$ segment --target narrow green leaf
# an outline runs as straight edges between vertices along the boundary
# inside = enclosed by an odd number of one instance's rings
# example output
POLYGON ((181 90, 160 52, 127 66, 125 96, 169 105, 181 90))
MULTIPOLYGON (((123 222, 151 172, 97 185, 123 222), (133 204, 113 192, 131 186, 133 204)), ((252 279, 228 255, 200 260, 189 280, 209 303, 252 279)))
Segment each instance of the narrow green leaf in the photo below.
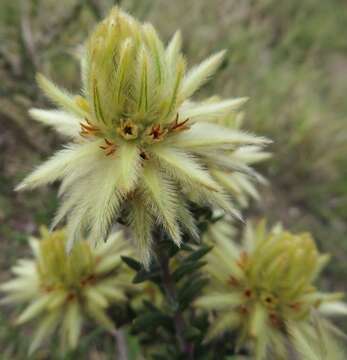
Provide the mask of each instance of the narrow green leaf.
POLYGON ((157 282, 160 278, 160 274, 159 270, 157 270, 147 271, 143 269, 139 271, 133 279, 132 281, 134 284, 138 284, 148 280, 150 280, 154 282, 157 282))
POLYGON ((136 260, 130 257, 125 256, 121 256, 121 258, 126 264, 127 266, 136 271, 140 271, 142 269, 142 265, 136 260))
POLYGON ((177 281, 178 281, 185 275, 193 272, 200 268, 206 264, 206 262, 202 261, 190 261, 192 262, 187 262, 182 265, 174 271, 173 276, 174 280, 177 281))
POLYGON ((133 329, 136 331, 148 331, 149 328, 155 328, 159 326, 162 326, 170 329, 172 326, 172 320, 170 317, 158 312, 150 312, 143 315, 142 315, 135 319, 133 323, 133 329))
POLYGON ((187 257, 184 260, 184 262, 196 261, 199 260, 207 254, 212 248, 212 246, 204 246, 202 247, 196 251, 195 251, 187 257))
POLYGON ((190 305, 190 304, 200 293, 203 288, 207 285, 208 281, 208 279, 204 278, 199 278, 193 282, 187 283, 184 289, 183 290, 179 292, 178 297, 179 307, 182 311, 183 310, 190 305))

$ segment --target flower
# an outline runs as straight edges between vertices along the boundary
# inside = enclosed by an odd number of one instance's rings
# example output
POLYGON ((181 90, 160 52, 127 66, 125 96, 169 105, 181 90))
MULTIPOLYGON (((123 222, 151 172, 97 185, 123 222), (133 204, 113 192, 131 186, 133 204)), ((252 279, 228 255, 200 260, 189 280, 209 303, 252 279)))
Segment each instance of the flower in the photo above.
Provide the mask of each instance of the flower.
POLYGON ((222 227, 213 234, 214 249, 206 256, 208 264, 205 269, 210 277, 210 284, 203 295, 196 302, 196 306, 206 311, 211 311, 211 325, 206 339, 211 340, 228 331, 237 331, 238 347, 250 343, 253 347, 256 359, 286 359, 290 357, 288 351, 294 351, 300 359, 306 359, 341 358, 332 356, 324 357, 327 352, 336 354, 335 340, 329 330, 334 326, 322 317, 322 313, 337 314, 347 314, 347 306, 339 300, 342 294, 334 293, 323 293, 315 287, 313 283, 330 257, 319 253, 310 234, 304 233, 296 235, 286 231, 280 226, 276 226, 268 232, 264 221, 255 226, 247 225, 242 245, 238 245, 224 235, 228 234, 222 227), (294 350, 289 350, 289 342, 294 350))
POLYGON ((36 320, 36 329, 28 352, 33 353, 42 343, 48 337, 59 327, 62 347, 76 348, 82 327, 82 323, 89 317, 108 330, 112 331, 115 325, 106 314, 107 307, 112 304, 123 305, 127 300, 126 293, 130 279, 122 269, 121 255, 127 255, 131 254, 122 232, 116 232, 109 237, 107 243, 101 245, 96 249, 92 248, 86 241, 81 240, 75 243, 69 255, 65 251, 66 234, 65 230, 58 230, 51 233, 45 228, 41 228, 41 239, 30 238, 30 243, 35 259, 21 259, 12 269, 15 278, 1 285, 0 290, 7 295, 1 302, 11 304, 26 304, 24 311, 18 316, 16 323, 20 325, 32 320, 36 320))
POLYGON ((243 145, 262 147, 267 143, 266 139, 213 123, 238 108, 245 102, 245 98, 228 99, 211 103, 202 102, 190 103, 189 98, 211 77, 223 60, 224 51, 217 53, 186 73, 186 62, 181 52, 181 34, 177 32, 166 48, 151 24, 142 24, 115 7, 106 19, 99 24, 89 38, 81 60, 82 74, 82 95, 74 96, 59 88, 42 75, 38 75, 37 80, 42 90, 61 110, 49 110, 32 109, 30 113, 33 118, 53 127, 60 133, 70 138, 71 142, 40 166, 19 185, 17 189, 27 189, 62 180, 60 191, 62 203, 53 222, 53 227, 67 216, 68 248, 83 234, 87 232, 91 239, 105 239, 112 224, 122 215, 134 231, 142 261, 147 266, 150 260, 153 227, 159 224, 178 246, 181 242, 182 228, 196 237, 197 231, 187 204, 187 197, 202 205, 210 204, 239 215, 228 199, 226 189, 217 177, 213 178, 208 167, 215 161, 214 169, 245 172, 246 163, 240 156, 237 164, 230 157, 230 151, 241 151, 243 145))

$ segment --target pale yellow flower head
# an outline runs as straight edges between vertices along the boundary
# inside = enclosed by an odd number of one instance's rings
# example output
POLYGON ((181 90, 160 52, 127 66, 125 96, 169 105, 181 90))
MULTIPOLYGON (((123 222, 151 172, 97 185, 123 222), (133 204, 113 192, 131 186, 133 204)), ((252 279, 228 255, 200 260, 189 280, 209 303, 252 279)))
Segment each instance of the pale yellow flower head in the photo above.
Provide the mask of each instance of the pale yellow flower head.
POLYGON ((323 293, 315 287, 314 282, 328 260, 328 255, 320 255, 310 233, 292 234, 278 225, 268 231, 264 222, 260 222, 257 226, 247 224, 242 245, 238 245, 222 231, 214 232, 211 240, 216 246, 207 256, 206 270, 211 279, 209 287, 195 305, 206 310, 215 311, 207 339, 212 339, 228 331, 236 331, 239 346, 251 343, 257 359, 272 359, 288 359, 288 340, 302 360, 318 358, 323 354, 333 341, 328 333, 326 323, 319 315, 320 311, 338 314, 347 313, 347 306, 338 301, 342 294, 332 293, 323 293))
MULTIPOLYGON (((244 98, 213 101, 191 102, 190 98, 215 72, 223 60, 224 51, 217 53, 188 71, 181 50, 181 36, 178 31, 166 47, 151 24, 142 24, 115 7, 108 17, 97 26, 87 41, 81 62, 82 74, 82 90, 80 95, 73 96, 60 89, 43 76, 38 75, 38 84, 47 95, 61 110, 48 110, 32 109, 30 113, 34 119, 51 126, 72 140, 69 144, 40 166, 21 183, 18 189, 32 188, 62 179, 60 191, 62 204, 53 222, 53 227, 64 218, 68 218, 67 229, 69 236, 68 247, 83 234, 88 232, 94 240, 104 239, 113 223, 122 215, 134 231, 142 262, 147 265, 150 261, 153 226, 160 225, 177 245, 181 244, 182 228, 196 236, 196 227, 187 205, 187 197, 202 205, 215 206, 239 216, 227 195, 230 190, 229 174, 245 173, 253 180, 248 158, 257 154, 268 141, 225 125, 219 120, 237 110, 245 100, 244 98)), ((244 181, 237 191, 250 192, 250 187, 244 181)))
POLYGON ((65 250, 66 236, 65 230, 59 230, 49 234, 47 229, 41 228, 41 239, 31 238, 30 243, 35 259, 21 259, 12 269, 15 278, 1 285, 0 290, 6 294, 2 302, 7 304, 27 304, 24 310, 17 318, 17 325, 33 321, 35 330, 29 352, 35 351, 45 339, 59 329, 62 349, 76 347, 82 328, 82 324, 88 319, 94 320, 100 325, 111 331, 114 329, 114 324, 106 314, 106 309, 111 305, 123 305, 127 300, 125 291, 129 288, 130 278, 123 269, 121 255, 127 255, 131 253, 121 231, 109 236, 108 242, 94 249, 85 241, 77 241, 68 255, 65 250))

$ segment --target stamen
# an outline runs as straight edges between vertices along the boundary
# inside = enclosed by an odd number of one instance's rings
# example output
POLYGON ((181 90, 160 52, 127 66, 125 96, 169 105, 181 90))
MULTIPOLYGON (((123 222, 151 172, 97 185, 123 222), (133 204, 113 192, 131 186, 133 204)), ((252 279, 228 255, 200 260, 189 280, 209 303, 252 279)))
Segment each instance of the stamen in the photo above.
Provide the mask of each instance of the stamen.
POLYGON ((87 124, 83 123, 80 123, 81 130, 80 135, 83 136, 94 136, 101 132, 100 131, 99 128, 98 128, 90 123, 87 118, 84 120, 88 123, 87 124))
POLYGON ((154 143, 162 141, 165 137, 168 132, 168 129, 164 128, 162 128, 161 124, 156 124, 158 125, 154 125, 146 130, 146 142, 152 144, 150 143, 154 143))
POLYGON ((93 275, 89 275, 89 276, 81 280, 80 284, 82 287, 86 286, 86 285, 91 283, 95 280, 95 276, 93 275))
POLYGON ((111 155, 116 151, 117 147, 117 145, 111 142, 105 138, 104 140, 106 144, 107 145, 102 146, 102 145, 99 146, 101 149, 105 151, 106 156, 110 156, 111 155))
POLYGON ((184 120, 181 122, 179 122, 179 114, 177 113, 175 120, 171 124, 169 129, 174 132, 178 132, 190 129, 190 125, 187 124, 187 123, 190 119, 188 118, 184 120))
POLYGON ((153 138, 155 140, 159 140, 166 132, 166 130, 165 129, 161 129, 161 125, 159 124, 154 126, 153 126, 151 131, 150 134, 153 138))
POLYGON ((281 323, 280 318, 274 313, 270 313, 269 316, 271 324, 275 327, 280 327, 281 323))
POLYGON ((228 280, 228 284, 234 287, 237 287, 239 284, 238 280, 234 277, 232 276, 230 276, 228 280))
POLYGON ((296 303, 290 304, 289 307, 293 309, 295 311, 300 311, 301 307, 301 303, 297 302, 296 303))
POLYGON ((70 292, 67 297, 66 300, 68 302, 70 302, 76 299, 77 297, 75 293, 74 292, 70 292))
POLYGON ((239 308, 240 313, 243 315, 247 315, 249 312, 248 308, 244 305, 241 305, 239 308))
POLYGON ((54 290, 54 287, 52 286, 47 285, 42 287, 43 291, 48 293, 54 290))
POLYGON ((144 160, 148 160, 149 158, 148 154, 143 150, 140 152, 140 157, 144 160))
POLYGON ((104 140, 106 143, 106 144, 110 146, 114 144, 105 138, 104 140))
POLYGON ((250 298, 251 298, 253 293, 251 289, 246 289, 244 292, 245 297, 250 298))

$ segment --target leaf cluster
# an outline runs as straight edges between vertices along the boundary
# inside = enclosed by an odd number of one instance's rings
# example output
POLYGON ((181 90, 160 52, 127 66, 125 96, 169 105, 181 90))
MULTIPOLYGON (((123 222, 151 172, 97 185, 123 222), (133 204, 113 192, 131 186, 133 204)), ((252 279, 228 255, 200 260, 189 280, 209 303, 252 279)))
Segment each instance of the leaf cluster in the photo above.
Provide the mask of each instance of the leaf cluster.
MULTIPOLYGON (((143 353, 149 359, 213 359, 218 346, 218 353, 224 358, 235 353, 231 342, 224 342, 223 350, 221 350, 219 341, 211 345, 204 343, 204 338, 209 326, 207 315, 200 312, 196 312, 193 307, 193 302, 200 294, 209 281, 205 274, 201 271, 205 264, 205 257, 213 247, 203 244, 198 244, 192 239, 187 236, 180 248, 163 236, 158 242, 156 251, 158 255, 147 270, 134 258, 123 256, 122 260, 134 273, 132 283, 140 285, 150 281, 162 295, 164 300, 159 306, 145 299, 140 309, 138 309, 131 326, 131 333, 139 339, 143 353)), ((213 215, 209 209, 197 209, 193 212, 198 219, 200 231, 207 228, 207 223, 212 221, 213 215)))

